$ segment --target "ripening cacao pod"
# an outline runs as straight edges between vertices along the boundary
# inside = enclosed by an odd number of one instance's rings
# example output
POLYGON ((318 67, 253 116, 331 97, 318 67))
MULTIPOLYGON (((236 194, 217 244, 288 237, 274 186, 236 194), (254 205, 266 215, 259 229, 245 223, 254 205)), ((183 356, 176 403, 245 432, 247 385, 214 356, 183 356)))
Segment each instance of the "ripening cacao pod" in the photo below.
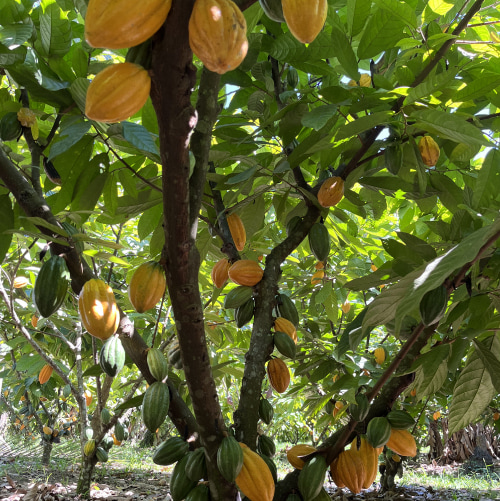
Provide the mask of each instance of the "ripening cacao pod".
POLYGON ((85 39, 90 46, 97 48, 119 49, 137 46, 155 34, 162 25, 166 19, 171 7, 171 0, 145 0, 138 2, 131 0, 89 0, 85 20, 85 39))
POLYGON ((323 486, 328 466, 324 457, 322 456, 315 456, 305 464, 300 473, 298 479, 298 488, 305 501, 312 501, 318 496, 323 486))
POLYGON ((253 298, 250 298, 247 302, 235 309, 235 317, 236 327, 240 328, 250 322, 254 315, 254 306, 255 306, 253 298))
POLYGON ((231 265, 227 259, 223 258, 216 263, 212 269, 211 274, 211 278, 213 283, 216 288, 220 289, 224 286, 227 281, 229 277, 228 272, 231 265))
POLYGON ((397 454, 393 454, 391 457, 392 461, 393 461, 397 463, 401 462, 401 457, 397 454))
POLYGON ((306 444, 298 444, 288 449, 286 453, 287 459, 291 465, 295 468, 300 470, 304 467, 305 463, 299 456, 305 456, 312 453, 316 451, 316 448, 310 445, 306 444))
POLYGON ((205 447, 200 447, 193 451, 188 453, 188 457, 185 470, 187 475, 190 479, 194 481, 198 481, 202 479, 207 479, 207 472, 205 451, 205 447))
POLYGON ((317 36, 323 27, 326 19, 328 8, 327 0, 282 0, 283 14, 287 25, 290 31, 295 38, 302 43, 311 43, 317 36))
POLYGON ((493 415, 493 420, 496 421, 499 419, 500 419, 500 414, 499 412, 495 412, 493 415))
POLYGON ((291 298, 287 294, 280 293, 277 297, 277 308, 280 316, 288 320, 296 326, 299 324, 299 315, 295 304, 291 298))
POLYGON ((440 411, 437 411, 433 413, 433 420, 437 421, 441 416, 441 415, 440 411))
POLYGON ((260 454, 269 457, 273 457, 276 452, 276 447, 273 440, 269 437, 265 435, 258 435, 258 450, 260 454))
POLYGON ((217 452, 217 467, 222 476, 229 482, 234 482, 241 471, 243 464, 244 457, 242 448, 233 436, 230 435, 223 438, 217 452))
POLYGON ((285 22, 281 1, 282 0, 259 0, 261 7, 266 15, 272 20, 279 23, 285 22))
POLYGON ((186 464, 190 456, 186 455, 177 462, 172 473, 170 481, 170 493, 173 501, 180 501, 184 500, 190 491, 197 485, 197 481, 191 480, 186 474, 186 464))
POLYGON ((378 365, 382 365, 385 360, 386 356, 385 350, 383 347, 379 347, 374 350, 374 353, 375 361, 378 365))
POLYGON ((189 444, 180 437, 170 437, 158 446, 152 458, 155 464, 165 466, 173 464, 183 458, 189 451, 189 444))
POLYGON ((315 285, 321 282, 323 279, 325 275, 325 272, 322 270, 318 270, 312 275, 311 280, 311 284, 314 285, 315 285))
POLYGON ((337 469, 339 457, 337 457, 330 465, 330 471, 332 479, 339 489, 340 488, 344 488, 346 486, 345 485, 341 480, 337 469))
POLYGON ((368 441, 365 437, 361 437, 360 442, 359 452, 361 456, 363 462, 365 474, 362 484, 362 488, 365 489, 369 488, 373 483, 377 475, 378 469, 378 450, 374 448, 370 445, 368 441))
POLYGON ((359 85, 361 87, 371 87, 372 85, 372 80, 370 75, 365 73, 360 76, 359 85))
POLYGON ((142 404, 142 418, 145 425, 151 433, 155 433, 164 421, 168 413, 170 401, 170 392, 167 384, 160 382, 155 382, 146 390, 142 404))
POLYGON ((321 223, 315 223, 311 228, 308 236, 309 244, 311 251, 318 261, 325 261, 330 253, 330 236, 327 229, 325 225, 321 223))
POLYGON ((290 381, 290 374, 289 370, 284 361, 278 358, 273 358, 268 362, 267 367, 267 372, 270 383, 273 388, 279 393, 284 393, 287 389, 289 385, 290 381))
POLYGON ((91 335, 100 339, 105 340, 112 336, 118 328, 120 317, 113 291, 106 283, 98 279, 91 279, 85 283, 80 293, 78 303, 80 316, 84 327, 91 335))
POLYGON ((50 259, 44 262, 39 272, 35 282, 34 291, 34 301, 37 308, 41 315, 46 318, 50 316, 59 309, 66 296, 69 273, 64 258, 53 254, 50 259))
POLYGON ((125 62, 110 65, 96 75, 88 88, 86 97, 85 114, 89 119, 106 123, 119 122, 129 118, 141 109, 146 102, 150 92, 151 79, 147 71, 140 66, 133 63, 125 62))
POLYGON ((278 331, 274 333, 273 338, 274 345, 279 352, 286 357, 291 359, 295 359, 296 351, 296 345, 292 338, 288 334, 278 331))
POLYGON ((104 373, 111 377, 115 377, 123 368, 126 354, 121 341, 118 336, 113 335, 103 343, 99 355, 99 363, 104 373))
POLYGON ((147 353, 147 361, 148 367, 151 373, 156 380, 161 382, 167 377, 168 373, 168 361, 161 350, 154 348, 150 348, 147 353))
POLYGON ((120 446, 122 443, 123 442, 117 439, 115 434, 112 434, 113 444, 113 445, 118 446, 120 446))
POLYGON ((407 429, 414 426, 415 422, 413 417, 407 412, 402 410, 393 410, 388 413, 387 418, 390 424, 391 428, 396 429, 407 429))
POLYGON ((36 315, 32 315, 31 320, 31 324, 33 328, 36 328, 38 324, 38 317, 36 315))
POLYGON ((274 321, 273 328, 274 326, 275 331, 283 332, 289 336, 294 342, 296 344, 298 340, 296 329, 293 323, 285 318, 281 317, 277 317, 274 321))
POLYGON ((396 429, 392 429, 391 432, 390 437, 386 444, 391 450, 400 455, 414 457, 417 453, 416 442, 411 433, 406 430, 396 429))
POLYGON ((88 408, 91 404, 93 399, 91 392, 88 390, 87 389, 84 393, 85 401, 86 401, 86 405, 88 408))
POLYGON ((3 141, 10 141, 15 140, 20 137, 22 132, 22 128, 21 124, 18 119, 16 112, 9 112, 4 115, 0 121, 0 139, 3 141))
POLYGON ((193 488, 186 496, 185 501, 210 501, 210 491, 208 486, 204 484, 199 484, 193 488))
POLYGON ((425 293, 420 302, 419 308, 423 324, 426 326, 432 325, 440 320, 446 312, 448 300, 448 293, 447 288, 443 285, 441 285, 436 288, 425 293))
POLYGON ((440 155, 440 151, 439 147, 433 138, 429 136, 423 136, 419 142, 418 146, 422 159, 423 163, 427 166, 431 167, 436 165, 440 155))
POLYGON ((244 443, 239 443, 243 453, 243 465, 235 480, 238 489, 247 497, 251 500, 260 501, 272 501, 274 496, 275 486, 274 480, 271 472, 265 461, 256 453, 251 450, 244 443))
POLYGON ((253 291, 251 287, 243 286, 239 286, 229 291, 224 300, 224 308, 228 309, 233 308, 237 308, 241 306, 247 302, 253 296, 253 291))
POLYGON ((241 286, 246 286, 250 287, 254 286, 261 281, 264 272, 257 262, 250 260, 238 260, 229 269, 229 278, 235 283, 241 286))
POLYGON ((139 266, 135 271, 131 279, 128 289, 129 299, 137 312, 142 313, 154 307, 160 301, 164 294, 166 286, 166 280, 162 264, 157 262, 151 261, 139 266))
POLYGON ((52 435, 53 431, 52 428, 51 428, 47 426, 43 426, 43 430, 42 428, 44 434, 48 435, 52 435))
POLYGON ((14 278, 13 283, 13 287, 16 288, 22 288, 29 284, 29 279, 26 277, 22 276, 18 276, 14 278))
POLYGON ((339 454, 337 463, 336 464, 336 474, 340 483, 344 485, 355 494, 361 492, 366 473, 363 459, 360 453, 357 449, 350 449, 344 451, 339 454))
POLYGON ((246 241, 246 231, 243 223, 241 219, 237 214, 234 213, 227 216, 226 218, 229 228, 232 237, 236 248, 238 251, 242 251, 244 249, 246 241))
POLYGON ((366 435, 368 440, 372 447, 377 448, 381 447, 385 445, 389 439, 391 435, 391 427, 389 421, 384 417, 375 417, 370 420, 368 424, 367 431, 366 435))
POLYGON ((341 305, 341 309, 344 314, 350 313, 349 312, 351 308, 351 305, 349 301, 347 300, 341 305))
POLYGON ((264 423, 269 425, 272 421, 274 413, 274 411, 271 403, 267 399, 263 398, 261 398, 259 404, 259 416, 260 418, 264 423))
POLYGON ((327 179, 323 182, 319 190, 318 195, 318 200, 321 206, 326 207, 330 207, 334 206, 340 202, 343 197, 344 193, 344 180, 339 177, 335 176, 327 179))
POLYGON ((189 21, 189 42, 193 52, 209 70, 221 74, 234 69, 242 62, 246 55, 248 48, 246 33, 247 28, 245 18, 237 5, 232 0, 196 0, 189 21))
POLYGON ((40 371, 38 379, 40 384, 44 384, 45 383, 49 380, 51 376, 53 371, 53 367, 51 365, 47 364, 43 366, 43 367, 40 371))
POLYGON ((91 456, 94 452, 96 448, 96 444, 94 439, 89 439, 85 444, 84 448, 84 452, 85 456, 91 456))

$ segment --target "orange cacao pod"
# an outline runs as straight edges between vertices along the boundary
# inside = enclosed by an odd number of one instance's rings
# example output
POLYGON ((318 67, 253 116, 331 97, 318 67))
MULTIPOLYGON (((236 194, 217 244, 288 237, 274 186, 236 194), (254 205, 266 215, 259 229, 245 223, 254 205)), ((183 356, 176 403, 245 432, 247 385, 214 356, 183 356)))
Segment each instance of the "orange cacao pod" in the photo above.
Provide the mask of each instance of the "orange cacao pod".
POLYGON ((349 449, 342 452, 338 457, 338 461, 336 467, 336 471, 338 479, 342 483, 354 493, 356 494, 361 492, 366 473, 362 456, 358 450, 349 449))
POLYGON ((278 358, 272 358, 268 363, 267 368, 267 372, 270 383, 273 388, 279 393, 284 393, 287 389, 289 385, 290 381, 290 374, 289 370, 284 361, 278 358))
POLYGON ((341 308, 344 314, 345 314, 349 313, 351 306, 350 302, 347 300, 342 304, 341 308))
POLYGON ((298 339, 296 329, 293 323, 286 319, 287 318, 279 317, 274 320, 274 327, 275 331, 283 332, 286 334, 297 344, 298 339))
POLYGON ((321 206, 326 207, 330 207, 334 206, 339 203, 342 198, 344 194, 344 180, 339 177, 335 176, 327 179, 323 182, 319 190, 318 195, 318 200, 321 206))
POLYGON ((439 147, 433 138, 429 136, 425 136, 421 138, 418 146, 422 159, 423 163, 427 166, 435 166, 438 160, 440 155, 440 151, 439 147))
POLYGON ((361 437, 359 450, 357 448, 357 439, 354 440, 351 445, 351 449, 358 450, 361 456, 364 465, 365 475, 362 484, 362 488, 365 489, 369 488, 375 480, 378 470, 378 450, 372 447, 365 437, 361 437))
POLYGON ((230 279, 235 283, 239 285, 252 287, 261 281, 264 272, 257 262, 250 260, 238 260, 229 269, 228 274, 230 279))
POLYGON ((13 281, 13 287, 16 288, 22 288, 29 284, 29 280, 27 277, 21 276, 17 276, 19 277, 15 277, 13 281))
POLYGON ((271 472, 265 461, 256 453, 250 449, 245 444, 240 443, 243 454, 243 465, 235 481, 240 491, 249 499, 253 501, 272 501, 274 496, 275 486, 274 480, 271 472))
POLYGON ((89 0, 85 20, 85 38, 88 44, 93 47, 116 49, 127 48, 137 46, 152 36, 163 24, 166 19, 171 7, 171 0, 143 0, 139 2, 132 0, 89 0))
POLYGON ((325 266, 325 263, 322 261, 318 261, 315 265, 315 269, 318 270, 323 270, 325 266))
POLYGON ((128 62, 109 65, 96 75, 88 88, 86 99, 85 113, 89 119, 106 123, 119 122, 129 118, 141 109, 146 102, 150 92, 151 79, 147 71, 139 65, 128 62))
POLYGON ((386 356, 385 349, 382 347, 378 347, 380 348, 376 348, 374 351, 375 362, 379 365, 383 364, 384 360, 385 361, 386 356))
POLYGON ((433 420, 438 420, 441 416, 441 415, 440 411, 437 411, 433 413, 433 420))
POLYGON ((162 266, 159 262, 150 261, 139 266, 134 273, 131 279, 128 289, 129 299, 137 312, 142 313, 154 307, 161 299, 165 291, 166 283, 165 274, 162 266))
POLYGON ((246 231, 243 223, 240 217, 236 214, 229 214, 226 219, 230 230, 230 232, 237 250, 241 252, 244 248, 246 241, 246 231))
POLYGON ((39 376, 39 380, 40 384, 43 384, 47 382, 50 378, 52 374, 53 370, 52 366, 46 363, 40 371, 39 376))
POLYGON ((216 263, 212 269, 211 274, 211 278, 216 288, 221 289, 227 281, 229 277, 229 269, 231 265, 227 259, 223 258, 216 263))
POLYGON ((286 451, 287 459, 292 466, 297 469, 301 470, 305 463, 299 456, 304 456, 310 454, 316 450, 316 448, 310 445, 306 444, 297 444, 286 451))
POLYGON ((314 285, 321 282, 323 279, 325 275, 325 274, 324 270, 320 269, 313 274, 311 278, 311 284, 314 285))
POLYGON ((78 302, 80 315, 83 325, 88 332, 93 336, 103 340, 107 339, 113 335, 118 328, 120 317, 112 289, 104 281, 97 279, 91 279, 85 283, 80 293, 78 302))
POLYGON ((327 16, 328 7, 327 0, 282 0, 283 13, 287 26, 294 37, 302 43, 311 43, 317 36, 323 27, 327 16))
POLYGON ((88 408, 91 404, 93 399, 91 392, 88 390, 87 389, 84 393, 85 401, 86 401, 86 405, 88 408))
POLYGON ((38 317, 36 315, 32 315, 31 320, 31 325, 34 327, 32 328, 36 328, 38 323, 38 317))
POLYGON ((417 452, 416 443, 411 433, 406 430, 402 429, 392 429, 390 437, 386 445, 389 448, 396 453, 403 456, 408 456, 412 457, 416 456, 417 452))
POLYGON ((495 412, 493 415, 493 418, 496 422, 496 420, 500 419, 500 414, 499 412, 495 412))
POLYGON ((209 70, 221 74, 234 69, 242 62, 246 55, 248 48, 246 33, 247 28, 245 18, 237 5, 232 0, 196 0, 192 12, 189 22, 189 42, 193 52, 209 70))
POLYGON ((343 488, 346 486, 345 485, 340 478, 337 467, 338 465, 338 458, 339 460, 338 456, 330 465, 330 470, 331 476, 334 482, 337 486, 339 488, 343 488))

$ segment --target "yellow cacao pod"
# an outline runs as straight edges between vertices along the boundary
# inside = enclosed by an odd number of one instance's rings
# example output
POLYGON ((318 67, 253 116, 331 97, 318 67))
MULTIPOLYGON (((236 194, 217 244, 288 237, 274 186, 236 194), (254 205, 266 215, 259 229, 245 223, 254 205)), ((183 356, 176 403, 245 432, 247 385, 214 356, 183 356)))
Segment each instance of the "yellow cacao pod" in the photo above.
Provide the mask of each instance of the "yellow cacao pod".
POLYGON ((314 285, 315 285, 321 282, 323 279, 325 275, 325 274, 324 270, 320 269, 313 274, 311 278, 311 284, 314 285))
POLYGON ((107 339, 113 335, 118 328, 120 317, 113 291, 106 283, 98 279, 91 279, 85 283, 80 293, 78 302, 80 315, 83 325, 88 332, 93 336, 103 340, 107 339))
POLYGON ((385 349, 382 347, 378 347, 380 348, 376 348, 374 351, 375 362, 379 365, 383 364, 384 360, 385 361, 386 356, 385 349))
POLYGON ((171 7, 171 0, 143 0, 139 2, 134 0, 89 0, 85 20, 85 38, 88 44, 93 47, 114 49, 129 48, 140 44, 152 36, 164 24, 171 7))
POLYGON ((283 332, 286 334, 297 344, 298 339, 296 329, 293 323, 286 319, 287 318, 279 317, 274 320, 274 327, 275 331, 283 332))
POLYGON ((43 426, 43 433, 47 435, 52 435, 53 431, 52 428, 51 428, 47 426, 43 426))
POLYGON ((146 102, 150 92, 151 80, 147 71, 137 64, 125 62, 108 66, 96 75, 88 88, 86 99, 85 113, 89 119, 106 123, 119 122, 129 118, 141 109, 146 102))
POLYGON ((229 277, 229 269, 231 265, 227 259, 223 258, 216 263, 212 269, 211 274, 211 278, 214 285, 218 289, 222 288, 227 281, 229 277))
POLYGON ((229 214, 226 219, 229 227, 229 229, 232 237, 237 250, 241 251, 244 249, 246 241, 246 231, 243 223, 240 217, 236 214, 229 214))
POLYGON ((246 21, 238 6, 232 0, 196 0, 192 12, 189 22, 189 42, 193 52, 209 70, 221 74, 234 69, 242 62, 248 52, 248 43, 246 35, 246 21))
POLYGON ((96 444, 94 439, 89 439, 85 444, 84 448, 84 452, 85 456, 90 456, 94 453, 96 448, 96 444))
POLYGON ((392 429, 390 437, 386 445, 389 448, 396 453, 402 456, 408 456, 412 457, 416 456, 417 452, 416 443, 411 433, 406 430, 402 429, 392 429))
POLYGON ((401 457, 397 454, 393 454, 391 457, 392 460, 397 463, 401 461, 401 457))
POLYGON ((287 459, 292 466, 297 469, 301 470, 305 463, 299 456, 304 456, 316 451, 316 448, 310 445, 306 444, 297 444, 286 451, 287 459))
POLYGON ((31 325, 34 327, 32 328, 36 328, 38 323, 38 317, 36 315, 32 315, 31 320, 31 325))
POLYGON ((46 383, 50 378, 52 374, 53 370, 52 366, 46 363, 40 371, 39 376, 39 383, 42 384, 46 383))
POLYGON ((238 260, 229 269, 228 274, 230 279, 235 283, 242 286, 247 286, 251 287, 254 286, 261 281, 264 272, 257 262, 250 260, 238 260))
POLYGON ((318 261, 315 265, 315 269, 318 270, 323 270, 325 266, 325 263, 322 261, 318 261))
POLYGON ((366 475, 363 459, 361 453, 356 450, 350 449, 342 452, 338 457, 338 461, 336 467, 336 472, 338 480, 348 488, 355 494, 361 492, 363 483, 366 475))
POLYGON ((302 43, 311 43, 317 36, 323 27, 327 16, 328 6, 327 0, 282 0, 283 14, 287 25, 290 31, 295 38, 302 43))
POLYGON ((289 370, 284 361, 278 358, 272 358, 268 363, 267 368, 267 372, 270 383, 273 388, 279 393, 284 393, 287 389, 289 385, 290 381, 290 374, 289 370))
POLYGON ((349 313, 351 306, 350 302, 347 300, 342 304, 341 308, 344 314, 345 314, 349 313))
POLYGON ((128 289, 129 299, 137 312, 142 313, 154 307, 161 299, 165 291, 166 285, 166 279, 162 265, 158 262, 150 261, 139 266, 132 276, 128 289))
POLYGON ((86 405, 88 408, 91 404, 93 399, 91 392, 88 390, 87 389, 84 393, 84 396, 86 401, 86 405))
POLYGON ((338 458, 339 460, 338 456, 330 465, 330 470, 331 476, 334 482, 337 486, 339 488, 344 488, 345 486, 338 473, 338 468, 337 470, 338 462, 338 458))
POLYGON ((319 190, 318 195, 318 200, 321 206, 326 207, 330 207, 334 206, 340 202, 343 197, 344 193, 344 182, 342 178, 335 176, 327 179, 323 182, 319 190))
POLYGON ((423 136, 418 145, 419 150, 422 158, 423 163, 427 166, 435 166, 439 158, 440 154, 440 148, 432 137, 428 136, 423 136))
POLYGON ((243 453, 243 466, 236 478, 235 482, 239 489, 246 497, 252 501, 272 501, 274 496, 275 486, 274 480, 271 472, 265 461, 256 453, 249 448, 244 443, 239 443, 243 453))
POLYGON ((357 447, 357 438, 352 443, 350 447, 358 450, 361 456, 364 465, 365 475, 362 484, 362 488, 365 489, 369 488, 375 480, 378 470, 378 450, 372 447, 365 437, 361 437, 359 450, 357 447))
POLYGON ((361 87, 371 87, 372 82, 371 79, 370 75, 369 75, 365 73, 360 76, 359 85, 361 87))

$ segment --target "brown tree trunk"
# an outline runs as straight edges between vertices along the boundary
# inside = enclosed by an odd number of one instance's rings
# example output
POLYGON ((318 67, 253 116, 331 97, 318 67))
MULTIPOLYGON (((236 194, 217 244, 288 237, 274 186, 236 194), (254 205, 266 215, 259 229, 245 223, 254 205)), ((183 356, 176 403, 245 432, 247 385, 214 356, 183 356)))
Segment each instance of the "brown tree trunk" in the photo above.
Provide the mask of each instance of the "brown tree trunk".
POLYGON ((42 464, 45 466, 49 466, 50 463, 50 459, 53 447, 53 443, 52 442, 43 440, 43 445, 42 464))
POLYGON ((90 487, 94 472, 97 461, 96 455, 90 456, 92 457, 83 456, 83 462, 77 486, 77 494, 82 496, 87 497, 90 491, 90 487))

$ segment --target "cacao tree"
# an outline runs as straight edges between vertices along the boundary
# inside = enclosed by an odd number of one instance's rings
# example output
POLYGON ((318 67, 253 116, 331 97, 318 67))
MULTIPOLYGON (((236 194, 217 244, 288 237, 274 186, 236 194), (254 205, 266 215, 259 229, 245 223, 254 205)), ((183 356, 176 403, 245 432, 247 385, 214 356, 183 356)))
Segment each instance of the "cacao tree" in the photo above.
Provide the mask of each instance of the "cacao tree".
MULTIPOLYGON (((388 445, 396 454, 414 454, 405 414, 394 414, 435 396, 447 403, 450 434, 491 413, 499 387, 499 211, 498 92, 500 81, 496 3, 484 0, 451 3, 419 0, 239 1, 178 0, 153 2, 133 40, 127 22, 135 2, 116 2, 118 11, 101 12, 84 0, 5 0, 0 7, 0 142, 2 294, 6 369, 1 378, 20 373, 19 392, 42 390, 28 381, 55 355, 60 357, 54 368, 58 385, 72 385, 80 414, 84 463, 78 491, 87 492, 96 462, 107 457, 99 448, 107 431, 118 424, 118 415, 100 422, 121 354, 109 348, 101 361, 102 341, 116 335, 130 362, 126 369, 142 377, 130 392, 150 432, 160 424, 151 415, 167 414, 181 440, 154 453, 177 461, 170 487, 174 500, 184 498, 198 483, 187 475, 189 455, 203 447, 211 499, 236 499, 237 487, 252 500, 258 481, 248 472, 258 470, 265 485, 263 499, 284 499, 298 487, 305 499, 318 497, 329 464, 335 481, 355 491, 365 487, 369 477, 346 483, 347 461, 366 460, 365 443, 352 440, 366 433, 372 448, 388 445), (305 458, 305 464, 274 486, 271 444, 261 427, 282 421, 287 438, 310 432, 317 450, 305 458), (48 255, 64 258, 72 290, 43 324, 28 327, 36 306, 35 282, 48 255), (84 285, 97 278, 111 288, 98 304, 113 306, 112 330, 101 334, 78 299, 84 285), (153 311, 137 305, 161 298, 163 287, 152 274, 145 287, 126 292, 135 268, 149 261, 159 263, 166 277, 166 293, 153 311), (83 382, 94 378, 98 398, 89 434, 83 382), (170 360, 166 374, 147 355, 156 347, 170 360), (68 344, 76 338, 82 357, 78 381, 70 371, 78 358, 68 344), (305 421, 296 428, 275 410, 287 409, 305 421), (220 40, 217 22, 227 22, 227 39, 220 40), (240 472, 223 466, 247 461, 240 472), (94 30, 91 22, 103 18, 106 26, 94 30), (17 276, 28 276, 22 288, 17 276), (242 446, 231 444, 232 434, 242 446)), ((42 285, 44 298, 58 289, 52 279, 42 285)), ((376 462, 370 451, 370 472, 376 462)))

